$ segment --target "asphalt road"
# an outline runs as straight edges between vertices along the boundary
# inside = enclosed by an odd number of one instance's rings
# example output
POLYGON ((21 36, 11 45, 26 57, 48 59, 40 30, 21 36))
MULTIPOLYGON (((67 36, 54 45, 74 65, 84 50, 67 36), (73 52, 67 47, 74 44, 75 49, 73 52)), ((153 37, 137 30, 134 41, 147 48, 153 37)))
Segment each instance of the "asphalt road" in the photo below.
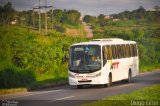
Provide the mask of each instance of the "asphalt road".
POLYGON ((106 97, 119 94, 128 93, 138 89, 156 84, 160 84, 160 71, 154 71, 156 72, 152 72, 141 74, 133 78, 131 83, 129 84, 122 82, 121 81, 113 83, 114 84, 110 87, 106 88, 98 85, 96 86, 86 86, 82 89, 77 89, 76 86, 71 86, 67 85, 65 86, 57 87, 46 89, 41 90, 32 92, 27 92, 29 93, 21 95, 17 96, 13 96, 5 98, 3 98, 3 103, 7 103, 7 101, 8 99, 11 104, 13 102, 17 103, 18 101, 18 106, 72 106, 79 105, 91 102, 97 100, 101 100, 105 98, 106 97))

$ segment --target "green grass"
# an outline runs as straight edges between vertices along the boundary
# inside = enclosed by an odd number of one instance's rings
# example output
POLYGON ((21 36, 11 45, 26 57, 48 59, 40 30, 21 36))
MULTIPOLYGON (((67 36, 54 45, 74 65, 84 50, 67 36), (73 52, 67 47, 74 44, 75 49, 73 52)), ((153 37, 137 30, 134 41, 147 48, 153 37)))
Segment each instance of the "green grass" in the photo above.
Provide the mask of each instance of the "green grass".
POLYGON ((83 105, 84 106, 130 106, 132 101, 136 100, 138 101, 142 100, 143 101, 156 101, 156 100, 160 102, 160 84, 156 84, 158 85, 155 85, 148 87, 143 88, 127 94, 122 94, 114 96, 113 96, 106 98, 103 100, 98 101, 91 103, 83 105))
POLYGON ((78 29, 83 25, 79 24, 64 24, 63 26, 66 28, 73 28, 78 29))
POLYGON ((155 71, 160 69, 160 64, 155 64, 153 65, 140 65, 140 73, 148 72, 155 71))
POLYGON ((15 92, 19 92, 23 91, 26 92, 28 90, 25 88, 13 88, 9 89, 0 89, 0 95, 2 95, 15 92))
POLYGON ((64 78, 52 79, 54 78, 51 79, 39 81, 31 83, 27 88, 30 92, 30 90, 35 90, 45 88, 57 86, 64 85, 68 83, 68 80, 67 79, 69 78, 65 77, 64 78))

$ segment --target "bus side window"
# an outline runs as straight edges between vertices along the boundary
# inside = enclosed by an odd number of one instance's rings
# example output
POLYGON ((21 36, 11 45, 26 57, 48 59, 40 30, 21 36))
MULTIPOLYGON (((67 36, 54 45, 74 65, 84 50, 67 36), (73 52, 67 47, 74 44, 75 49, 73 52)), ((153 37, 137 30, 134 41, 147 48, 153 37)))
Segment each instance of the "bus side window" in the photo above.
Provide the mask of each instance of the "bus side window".
POLYGON ((129 46, 129 57, 132 57, 132 51, 130 43, 129 46))
POLYGON ((135 51, 134 46, 135 45, 131 44, 132 52, 132 57, 135 57, 135 51))
POLYGON ((118 45, 116 45, 115 47, 116 49, 116 53, 115 51, 117 59, 119 58, 118 49, 118 45))
POLYGON ((130 57, 130 51, 129 53, 130 49, 129 51, 129 45, 127 43, 126 48, 126 57, 130 57))
POLYGON ((118 58, 118 54, 117 49, 117 45, 114 46, 115 50, 115 54, 117 60, 118 58))
POLYGON ((103 66, 106 64, 107 60, 107 55, 105 46, 104 45, 102 49, 103 51, 103 66))
POLYGON ((134 51, 135 56, 137 56, 137 49, 136 44, 133 45, 134 51))
POLYGON ((122 56, 121 51, 121 46, 119 45, 117 45, 117 50, 118 58, 120 59, 122 57, 121 54, 122 56))
POLYGON ((128 49, 129 47, 128 51, 129 53, 129 57, 131 57, 131 53, 130 44, 128 44, 128 49))
POLYGON ((130 57, 132 57, 132 48, 131 44, 129 45, 130 57))
POLYGON ((112 58, 112 49, 110 45, 109 47, 109 60, 113 59, 112 58))
POLYGON ((105 49, 105 50, 107 54, 107 60, 111 60, 112 58, 112 50, 110 46, 106 46, 105 49))
POLYGON ((120 45, 120 48, 121 58, 125 58, 124 57, 123 45, 120 45))
POLYGON ((120 58, 124 57, 122 56, 122 52, 121 45, 119 45, 119 50, 120 58))
POLYGON ((109 51, 107 46, 105 46, 105 54, 108 61, 109 59, 109 51))
POLYGON ((122 45, 123 57, 124 58, 126 58, 125 47, 125 45, 122 45))
POLYGON ((116 50, 115 45, 113 45, 111 46, 112 50, 112 55, 113 59, 116 59, 117 58, 116 53, 116 52, 115 48, 116 50))

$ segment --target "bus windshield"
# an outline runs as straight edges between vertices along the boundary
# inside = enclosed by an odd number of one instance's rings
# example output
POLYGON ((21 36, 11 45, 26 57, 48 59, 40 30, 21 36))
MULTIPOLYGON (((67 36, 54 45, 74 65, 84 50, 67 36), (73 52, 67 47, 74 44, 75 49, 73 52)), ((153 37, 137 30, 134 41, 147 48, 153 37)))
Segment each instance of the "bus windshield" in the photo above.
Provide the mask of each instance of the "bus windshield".
POLYGON ((96 45, 80 45, 76 46, 72 46, 70 50, 70 57, 69 66, 69 70, 73 72, 83 73, 92 72, 98 71, 101 67, 101 50, 100 46, 96 45))

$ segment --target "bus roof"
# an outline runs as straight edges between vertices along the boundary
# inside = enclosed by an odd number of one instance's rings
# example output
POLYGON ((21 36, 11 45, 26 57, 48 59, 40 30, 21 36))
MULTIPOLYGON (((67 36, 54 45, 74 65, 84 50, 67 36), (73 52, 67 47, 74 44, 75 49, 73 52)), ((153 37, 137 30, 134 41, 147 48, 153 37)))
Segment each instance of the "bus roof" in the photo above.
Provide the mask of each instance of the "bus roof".
POLYGON ((82 42, 74 44, 71 46, 85 45, 101 45, 99 46, 108 45, 121 44, 136 44, 136 42, 134 41, 125 40, 118 38, 110 38, 106 39, 94 39, 88 42, 82 42))

